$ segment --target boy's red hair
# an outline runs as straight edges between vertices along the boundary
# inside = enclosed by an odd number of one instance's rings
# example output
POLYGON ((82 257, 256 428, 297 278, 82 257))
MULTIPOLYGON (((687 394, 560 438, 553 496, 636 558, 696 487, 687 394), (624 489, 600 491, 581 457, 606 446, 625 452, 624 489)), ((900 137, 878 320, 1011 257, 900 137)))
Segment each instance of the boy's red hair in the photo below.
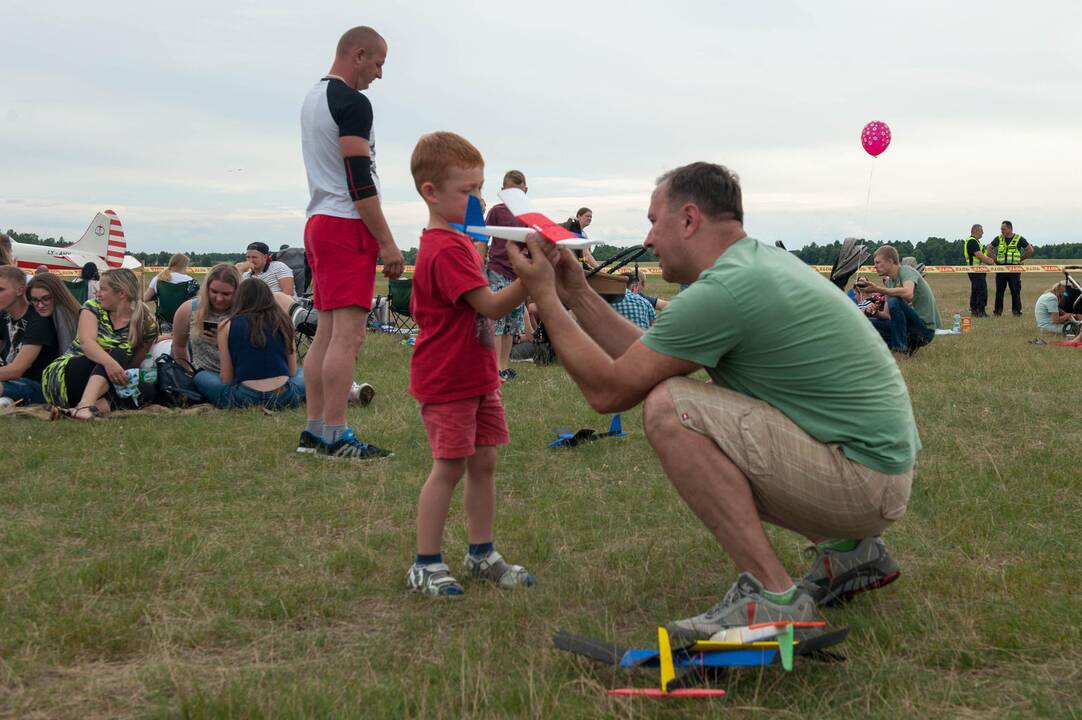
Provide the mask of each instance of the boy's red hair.
POLYGON ((423 135, 418 141, 411 157, 411 170, 418 192, 423 183, 430 182, 438 186, 447 178, 450 168, 455 167, 468 169, 484 165, 483 157, 476 147, 463 137, 451 132, 440 131, 423 135))

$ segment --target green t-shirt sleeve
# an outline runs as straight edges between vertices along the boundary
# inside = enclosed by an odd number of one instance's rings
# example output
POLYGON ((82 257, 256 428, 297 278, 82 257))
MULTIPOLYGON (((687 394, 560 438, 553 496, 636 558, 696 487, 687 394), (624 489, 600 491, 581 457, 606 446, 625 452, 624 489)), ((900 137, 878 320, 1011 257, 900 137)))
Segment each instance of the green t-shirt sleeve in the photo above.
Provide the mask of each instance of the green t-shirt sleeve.
POLYGON ((681 292, 659 315, 655 323, 640 339, 646 346, 659 353, 693 362, 708 368, 716 367, 722 357, 739 343, 744 336, 743 315, 731 293, 721 285, 701 279, 681 292))

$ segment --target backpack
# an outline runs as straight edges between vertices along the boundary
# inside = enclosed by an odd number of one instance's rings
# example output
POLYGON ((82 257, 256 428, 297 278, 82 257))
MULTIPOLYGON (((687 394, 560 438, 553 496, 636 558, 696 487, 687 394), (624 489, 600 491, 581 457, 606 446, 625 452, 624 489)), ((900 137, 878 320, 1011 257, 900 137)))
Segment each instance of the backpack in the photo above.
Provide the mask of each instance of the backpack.
POLYGON ((311 271, 304 248, 290 247, 274 253, 272 258, 283 263, 289 267, 293 274, 294 282, 294 292, 297 297, 309 294, 311 287, 311 271))
POLYGON ((185 407, 205 402, 204 398, 195 385, 193 375, 177 363, 171 354, 163 354, 156 359, 157 375, 156 389, 157 393, 156 400, 158 404, 170 407, 185 407))

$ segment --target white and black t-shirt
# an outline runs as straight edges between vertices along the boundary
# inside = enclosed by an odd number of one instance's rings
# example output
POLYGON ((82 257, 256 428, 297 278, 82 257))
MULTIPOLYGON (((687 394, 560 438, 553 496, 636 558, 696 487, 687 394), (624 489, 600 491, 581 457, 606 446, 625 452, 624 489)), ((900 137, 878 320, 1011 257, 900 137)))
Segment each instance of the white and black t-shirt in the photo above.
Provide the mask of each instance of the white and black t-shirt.
POLYGON ((271 260, 261 273, 256 273, 247 270, 243 275, 244 278, 252 277, 263 281, 269 286, 272 292, 284 292, 281 286, 280 281, 285 278, 293 280, 293 271, 287 266, 283 262, 271 260))
POLYGON ((378 191, 379 183, 375 168, 375 142, 372 127, 373 119, 372 106, 367 97, 338 78, 323 78, 310 90, 303 103, 301 115, 302 151, 310 193, 310 201, 306 211, 308 217, 318 214, 348 218, 360 218, 349 194, 339 138, 349 136, 358 136, 366 139, 371 149, 372 173, 378 191))

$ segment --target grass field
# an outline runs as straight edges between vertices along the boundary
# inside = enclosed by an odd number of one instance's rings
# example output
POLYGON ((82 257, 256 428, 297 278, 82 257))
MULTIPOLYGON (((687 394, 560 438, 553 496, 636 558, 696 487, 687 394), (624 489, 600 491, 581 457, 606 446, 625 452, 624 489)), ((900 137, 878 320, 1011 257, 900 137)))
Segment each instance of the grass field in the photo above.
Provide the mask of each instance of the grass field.
MULTIPOLYGON (((54 718, 467 717, 696 717, 705 713, 741 717, 1082 717, 1082 456, 1077 407, 1082 377, 1082 350, 1032 345, 1034 297, 1057 276, 1026 274, 1023 318, 975 319, 971 335, 941 338, 902 364, 924 443, 908 516, 885 536, 905 573, 895 585, 824 614, 833 625, 851 627, 846 664, 801 663, 791 675, 774 668, 744 670, 719 683, 730 695, 719 701, 648 701, 605 696, 608 687, 652 684, 654 679, 583 662, 551 649, 550 637, 559 628, 628 644, 653 645, 656 624, 700 612, 715 602, 735 577, 732 565, 673 492, 641 433, 640 410, 624 414, 631 437, 568 451, 546 450, 553 426, 605 428, 609 419, 591 412, 560 368, 518 364, 519 378, 503 392, 514 443, 500 452, 497 542, 510 559, 529 567, 539 582, 530 592, 508 592, 472 585, 460 602, 434 602, 406 595, 403 577, 412 558, 415 502, 430 461, 415 403, 405 393, 409 349, 389 335, 370 335, 357 375, 379 388, 372 407, 350 411, 363 436, 397 451, 394 460, 357 467, 294 454, 304 412, 215 412, 192 417, 131 417, 86 424, 0 417, 0 717, 54 718)), ((945 321, 968 304, 966 278, 930 275, 945 321)), ((461 495, 456 497, 444 550, 456 566, 465 550, 461 495)), ((782 560, 796 574, 804 567, 801 538, 772 530, 782 560)), ((652 291, 672 293, 652 278, 652 291)))

